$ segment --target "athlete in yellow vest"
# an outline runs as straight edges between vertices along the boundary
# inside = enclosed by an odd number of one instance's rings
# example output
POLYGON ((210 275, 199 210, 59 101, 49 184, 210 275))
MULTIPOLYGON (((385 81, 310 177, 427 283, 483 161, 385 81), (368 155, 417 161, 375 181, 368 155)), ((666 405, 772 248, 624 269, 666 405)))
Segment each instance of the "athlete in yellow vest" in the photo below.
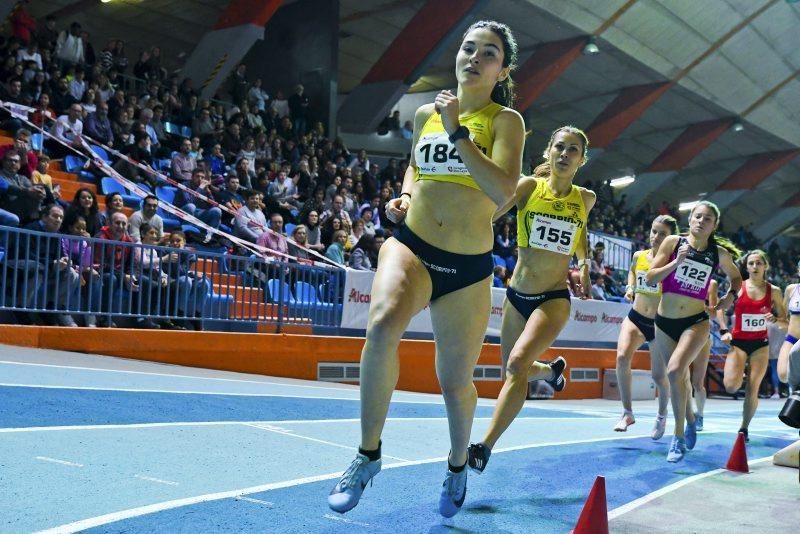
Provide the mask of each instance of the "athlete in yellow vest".
POLYGON ((509 75, 516 63, 516 44, 508 26, 492 21, 478 21, 466 30, 455 60, 455 75, 459 85, 456 94, 442 90, 432 103, 421 106, 415 114, 412 158, 403 180, 402 193, 386 204, 386 218, 401 225, 382 247, 373 284, 366 337, 361 359, 361 441, 358 454, 328 496, 329 507, 342 514, 356 506, 366 485, 381 469, 380 438, 399 371, 398 344, 412 317, 429 304, 436 348, 436 370, 447 409, 450 441, 440 452, 450 449, 444 483, 440 486, 439 513, 448 518, 459 512, 466 496, 467 452, 477 398, 473 375, 491 312, 492 251, 494 240, 491 217, 513 196, 521 171, 524 124, 521 115, 510 107, 513 97, 509 75))
MULTIPOLYGON (((619 392, 623 407, 623 414, 614 427, 614 431, 625 432, 629 426, 635 423, 632 407, 632 389, 631 363, 635 350, 646 341, 651 343, 655 334, 654 319, 661 296, 661 286, 648 284, 645 277, 650 268, 650 263, 658 252, 659 247, 665 238, 678 232, 678 225, 676 219, 668 215, 659 215, 652 223, 649 237, 651 249, 635 252, 629 273, 625 299, 633 302, 631 309, 621 325, 618 341, 616 364, 616 375, 619 392)), ((660 360, 652 360, 651 365, 652 376, 658 390, 658 413, 651 434, 651 439, 658 440, 664 435, 669 398, 669 386, 665 367, 660 360)))
POLYGON ((570 317, 570 295, 567 285, 568 266, 574 253, 578 257, 581 273, 581 298, 588 298, 590 289, 587 230, 587 217, 596 200, 594 192, 572 184, 576 171, 586 162, 589 141, 581 130, 567 125, 554 131, 543 155, 545 162, 534 170, 534 176, 524 177, 520 180, 512 203, 498 213, 503 213, 515 203, 517 208, 519 259, 507 289, 501 329, 501 350, 505 379, 490 425, 482 441, 469 447, 469 464, 474 471, 482 472, 497 440, 523 407, 530 380, 544 379, 550 382, 557 391, 563 389, 565 382, 562 375, 567 363, 561 356, 549 364, 535 362, 537 358, 551 346, 570 317))

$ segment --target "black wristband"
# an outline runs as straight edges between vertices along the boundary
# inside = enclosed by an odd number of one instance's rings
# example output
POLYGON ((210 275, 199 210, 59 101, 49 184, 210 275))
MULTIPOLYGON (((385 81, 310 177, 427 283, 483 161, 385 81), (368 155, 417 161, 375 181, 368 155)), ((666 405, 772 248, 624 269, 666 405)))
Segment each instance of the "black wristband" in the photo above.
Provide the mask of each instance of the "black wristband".
POLYGON ((727 329, 720 329, 719 331, 720 335, 728 334, 730 331, 727 329))
POLYGON ((460 139, 469 139, 470 135, 469 129, 466 126, 460 125, 453 134, 449 135, 449 141, 453 144, 460 139))
POLYGON ((405 195, 406 197, 407 195, 409 199, 411 198, 411 194, 407 192, 403 192, 397 197, 399 198, 405 195))

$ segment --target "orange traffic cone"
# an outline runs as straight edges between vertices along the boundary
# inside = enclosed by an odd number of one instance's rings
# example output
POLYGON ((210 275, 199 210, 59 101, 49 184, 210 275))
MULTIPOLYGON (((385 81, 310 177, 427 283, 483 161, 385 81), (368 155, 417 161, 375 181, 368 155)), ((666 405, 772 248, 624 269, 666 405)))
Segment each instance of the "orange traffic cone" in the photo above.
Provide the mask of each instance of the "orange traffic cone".
POLYGON ((727 463, 725 467, 727 470, 744 473, 749 473, 749 470, 745 442, 745 437, 743 433, 738 433, 734 446, 727 463))
POLYGON ((605 480, 603 476, 597 476, 597 477, 586 501, 575 528, 572 534, 609 534, 605 485, 605 480))

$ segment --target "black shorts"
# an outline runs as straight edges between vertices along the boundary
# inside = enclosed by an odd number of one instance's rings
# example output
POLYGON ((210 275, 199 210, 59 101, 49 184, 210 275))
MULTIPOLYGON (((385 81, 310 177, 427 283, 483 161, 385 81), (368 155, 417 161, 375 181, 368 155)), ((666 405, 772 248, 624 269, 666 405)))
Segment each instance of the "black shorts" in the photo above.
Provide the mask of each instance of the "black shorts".
POLYGON ((491 250, 481 254, 469 255, 454 253, 442 250, 429 244, 418 236, 405 225, 401 225, 394 234, 395 238, 411 250, 420 260, 428 271, 431 278, 432 286, 431 302, 447 294, 464 288, 487 278, 493 274, 494 266, 491 250))
POLYGON ((731 346, 738 348, 744 352, 749 357, 756 351, 760 349, 769 345, 768 339, 750 340, 746 340, 738 339, 738 340, 734 338, 731 342, 731 346))
POLYGON ((627 317, 639 330, 644 335, 645 339, 649 342, 653 340, 655 336, 655 326, 654 319, 648 318, 631 308, 627 317))
POLYGON ((666 318, 656 314, 654 324, 661 330, 676 342, 678 342, 682 333, 693 325, 698 324, 709 319, 707 312, 702 312, 685 318, 666 318))
POLYGON ((537 294, 530 294, 520 293, 511 287, 507 287, 506 296, 509 302, 527 321, 535 310, 545 302, 556 299, 566 299, 570 304, 570 292, 566 289, 550 291, 537 294))

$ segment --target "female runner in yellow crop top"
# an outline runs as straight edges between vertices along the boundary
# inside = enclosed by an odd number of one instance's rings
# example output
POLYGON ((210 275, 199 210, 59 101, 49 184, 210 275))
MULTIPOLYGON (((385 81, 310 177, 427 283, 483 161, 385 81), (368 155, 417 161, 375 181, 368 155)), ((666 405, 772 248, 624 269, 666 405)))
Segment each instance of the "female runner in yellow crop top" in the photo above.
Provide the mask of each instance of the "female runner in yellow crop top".
POLYGON ((436 347, 436 370, 446 405, 451 443, 446 476, 441 492, 438 511, 447 518, 456 514, 463 503, 466 491, 467 449, 477 398, 472 376, 487 328, 491 303, 493 230, 491 217, 512 197, 520 175, 524 130, 523 117, 507 106, 511 104, 510 72, 516 62, 516 44, 508 26, 494 22, 476 22, 466 32, 456 58, 457 95, 442 90, 432 104, 423 105, 416 111, 411 163, 405 174, 401 196, 386 203, 387 218, 404 225, 382 246, 374 282, 365 343, 361 360, 361 443, 359 454, 334 487, 327 501, 333 510, 344 513, 356 506, 368 481, 380 471, 380 438, 399 371, 398 344, 412 317, 429 303, 436 347))
POLYGON ((595 193, 571 183, 577 171, 586 161, 589 140, 582 131, 569 125, 554 131, 543 155, 546 161, 535 169, 534 175, 520 180, 514 198, 517 208, 519 259, 508 287, 501 329, 501 349, 505 378, 490 425, 482 441, 469 447, 469 465, 476 472, 482 473, 497 440, 513 421, 523 406, 530 380, 546 379, 558 390, 563 389, 563 371, 567 363, 560 357, 549 364, 534 361, 551 346, 569 319, 571 302, 567 285, 568 267, 573 254, 577 255, 581 272, 581 298, 588 298, 590 290, 587 229, 588 214, 596 202, 595 193))

